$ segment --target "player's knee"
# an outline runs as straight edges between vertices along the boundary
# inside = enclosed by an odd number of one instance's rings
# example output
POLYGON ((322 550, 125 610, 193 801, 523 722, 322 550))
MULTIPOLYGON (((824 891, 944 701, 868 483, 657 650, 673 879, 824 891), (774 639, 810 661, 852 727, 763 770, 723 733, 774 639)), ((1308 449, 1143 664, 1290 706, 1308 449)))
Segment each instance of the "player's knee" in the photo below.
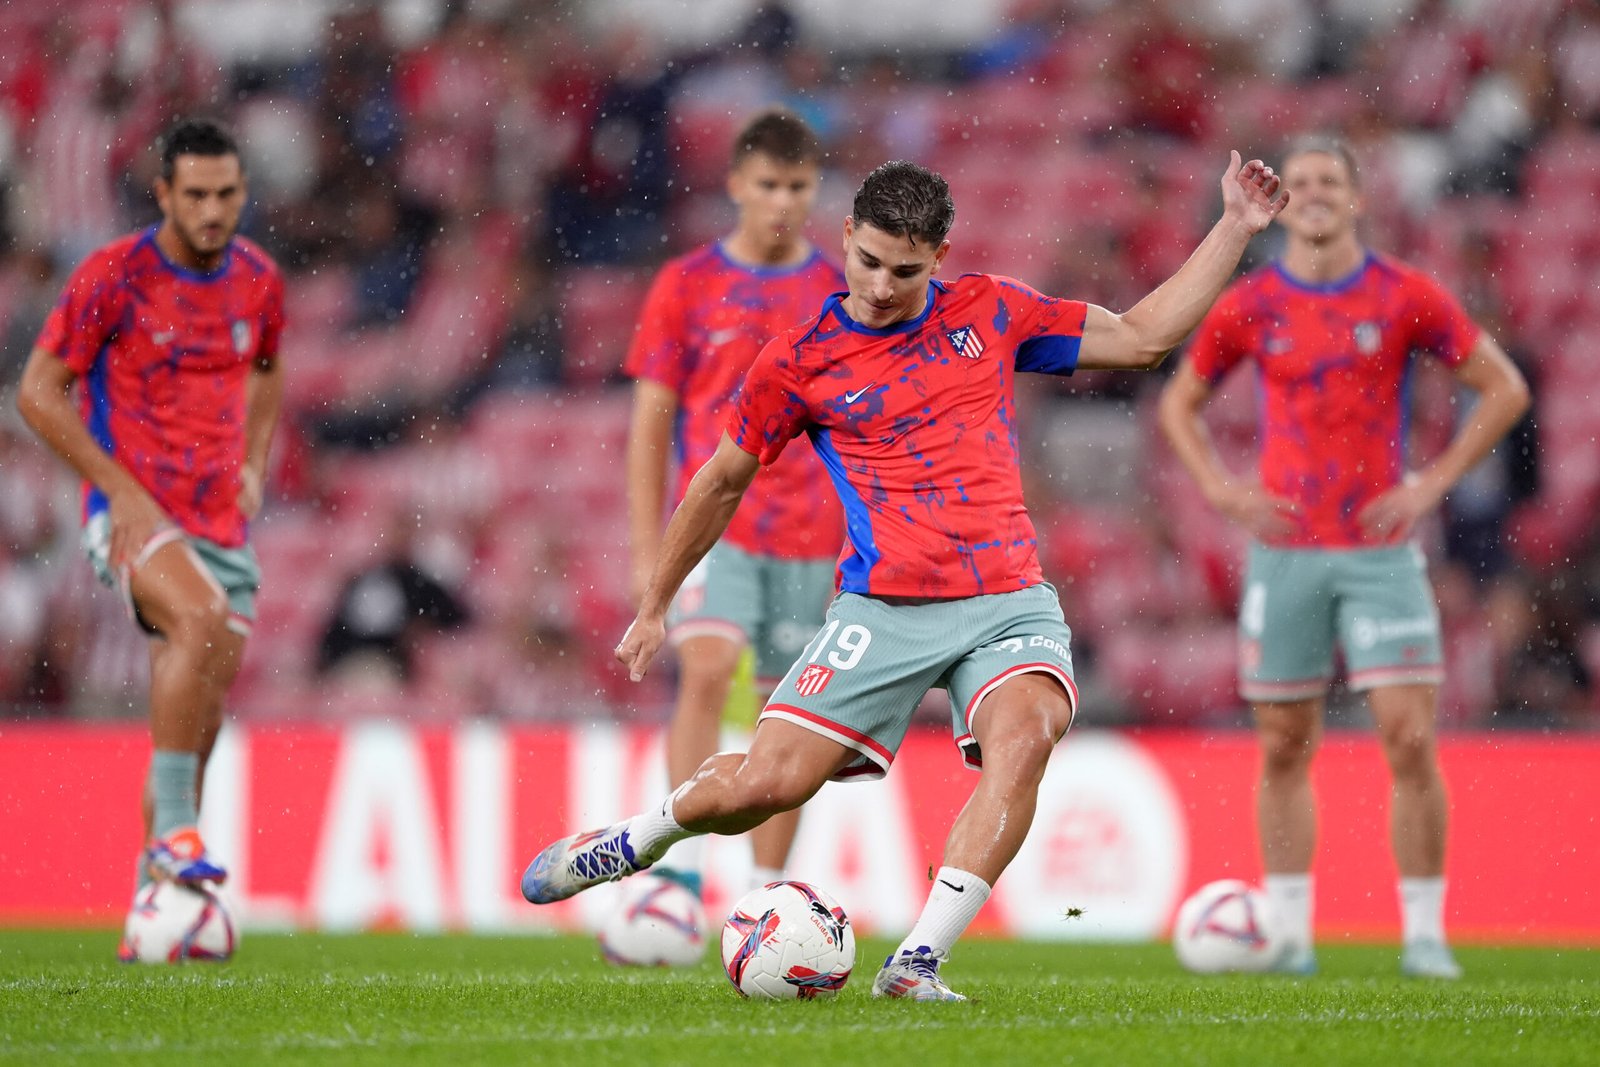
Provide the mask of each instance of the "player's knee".
POLYGON ((1400 727, 1384 732, 1383 745, 1387 761, 1394 776, 1398 778, 1416 778, 1432 775, 1436 764, 1435 745, 1432 731, 1421 727, 1400 727))
POLYGON ((679 673, 680 687, 685 690, 703 693, 710 692, 725 692, 738 669, 740 648, 729 642, 719 641, 703 643, 680 656, 679 673))
POLYGON ((176 645, 183 646, 202 654, 221 650, 228 641, 230 612, 227 600, 220 595, 177 606, 171 613, 172 624, 166 638, 176 645))
POLYGON ((1308 769, 1316 752, 1317 740, 1314 733, 1292 729, 1267 729, 1258 731, 1264 768, 1268 775, 1302 773, 1308 769))
POLYGON ((991 731, 989 737, 981 743, 983 762, 982 772, 986 781, 993 783, 999 781, 1018 788, 1036 787, 1042 780, 1056 742, 1047 716, 1030 716, 1010 721, 1007 728, 991 731))
POLYGON ((1070 725, 1071 709, 1064 692, 1058 694, 1046 688, 1034 687, 1013 693, 997 694, 979 709, 980 716, 987 716, 988 722, 980 724, 979 735, 986 770, 998 769, 1041 776, 1057 741, 1070 725))

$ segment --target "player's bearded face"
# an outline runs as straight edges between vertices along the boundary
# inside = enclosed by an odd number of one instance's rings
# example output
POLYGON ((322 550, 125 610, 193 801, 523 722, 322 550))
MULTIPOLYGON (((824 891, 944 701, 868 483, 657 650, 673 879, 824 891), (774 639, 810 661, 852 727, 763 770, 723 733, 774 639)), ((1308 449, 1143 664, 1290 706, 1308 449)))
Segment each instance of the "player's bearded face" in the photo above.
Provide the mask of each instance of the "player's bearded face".
POLYGON ((938 269, 949 247, 948 240, 936 246, 925 240, 914 240, 907 236, 894 236, 868 223, 857 226, 852 218, 846 218, 844 232, 845 275, 849 292, 844 309, 857 322, 870 328, 881 329, 915 318, 926 305, 929 281, 938 269))
POLYGON ((181 155, 174 161, 174 173, 170 182, 157 180, 157 195, 163 214, 178 238, 196 260, 204 262, 218 257, 236 232, 245 199, 245 182, 239 159, 234 155, 215 156, 181 155))

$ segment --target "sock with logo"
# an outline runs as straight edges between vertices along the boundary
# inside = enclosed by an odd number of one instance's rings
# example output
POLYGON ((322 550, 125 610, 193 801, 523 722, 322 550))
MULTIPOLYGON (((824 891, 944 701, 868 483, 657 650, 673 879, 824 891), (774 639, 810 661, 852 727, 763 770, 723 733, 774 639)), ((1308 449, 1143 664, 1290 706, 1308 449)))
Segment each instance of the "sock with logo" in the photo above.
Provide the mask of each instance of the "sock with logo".
POLYGON ((626 831, 637 865, 641 867, 651 865, 659 859, 675 844, 688 838, 702 836, 681 826, 673 816, 673 806, 677 796, 687 785, 674 791, 657 807, 628 819, 626 831))
POLYGON ((915 925, 895 952, 931 949, 935 954, 947 954, 990 896, 992 887, 978 876, 956 868, 945 866, 938 870, 924 908, 915 925))

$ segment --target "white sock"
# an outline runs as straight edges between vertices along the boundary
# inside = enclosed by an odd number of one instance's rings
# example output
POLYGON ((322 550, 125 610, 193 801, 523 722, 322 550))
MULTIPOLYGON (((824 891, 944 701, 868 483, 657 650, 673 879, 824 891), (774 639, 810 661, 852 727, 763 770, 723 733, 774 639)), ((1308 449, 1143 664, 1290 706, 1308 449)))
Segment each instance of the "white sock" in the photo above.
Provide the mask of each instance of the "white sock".
POLYGON ((1286 940, 1295 944, 1310 947, 1313 943, 1312 913, 1313 909, 1313 879, 1311 873, 1299 874, 1267 874, 1264 878, 1264 889, 1275 916, 1278 932, 1286 940))
POLYGON ((974 874, 947 866, 939 868, 922 913, 914 926, 896 952, 929 950, 935 954, 946 955, 992 893, 990 885, 974 874))
POLYGON ((652 865, 674 844, 689 837, 701 836, 683 828, 673 816, 673 806, 677 795, 684 787, 670 793, 658 807, 629 819, 627 831, 637 864, 641 866, 652 865))
POLYGON ((751 868, 749 888, 753 890, 764 886, 772 882, 784 880, 785 876, 782 869, 757 865, 751 868))
POLYGON ((1446 881, 1443 877, 1403 878, 1399 879, 1399 892, 1402 914, 1403 941, 1408 944, 1424 940, 1445 941, 1443 916, 1446 881))

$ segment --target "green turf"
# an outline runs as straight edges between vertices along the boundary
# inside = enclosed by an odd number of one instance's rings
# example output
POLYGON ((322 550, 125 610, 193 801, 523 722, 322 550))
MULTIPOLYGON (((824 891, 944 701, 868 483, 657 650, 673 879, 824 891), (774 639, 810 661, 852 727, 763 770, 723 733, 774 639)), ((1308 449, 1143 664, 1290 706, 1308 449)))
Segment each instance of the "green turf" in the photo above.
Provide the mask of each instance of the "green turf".
POLYGON ((863 943, 857 976, 836 1000, 821 1002, 757 1003, 738 1000, 713 959, 690 971, 627 971, 602 965, 587 938, 250 935, 233 963, 179 968, 122 966, 111 961, 115 936, 104 932, 0 931, 0 1063, 183 1063, 540 1064, 938 1065, 1081 1064, 1477 1064, 1591 1064, 1600 1062, 1600 950, 1459 949, 1468 977, 1454 984, 1400 980, 1393 947, 1323 946, 1317 978, 1197 978, 1180 972, 1166 946, 1073 946, 974 941, 959 946, 946 976, 973 1001, 953 1006, 874 1001, 868 980, 885 944, 863 943))

